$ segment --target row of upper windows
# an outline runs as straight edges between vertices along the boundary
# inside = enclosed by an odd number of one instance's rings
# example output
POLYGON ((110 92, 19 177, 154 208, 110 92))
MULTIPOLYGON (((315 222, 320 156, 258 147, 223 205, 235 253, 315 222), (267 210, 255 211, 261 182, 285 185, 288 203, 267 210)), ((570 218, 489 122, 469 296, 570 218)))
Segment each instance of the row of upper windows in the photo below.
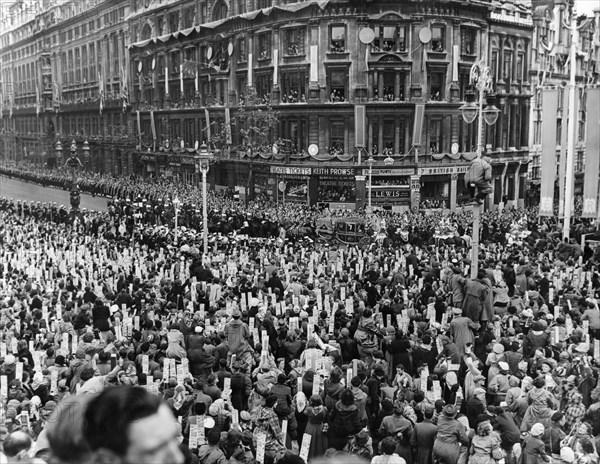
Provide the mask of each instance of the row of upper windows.
MULTIPOLYGON (((371 52, 405 52, 408 48, 408 34, 409 26, 405 25, 379 26, 374 27, 375 38, 371 44, 371 52)), ((282 42, 283 56, 289 56, 305 55, 306 51, 306 27, 288 28, 283 30, 282 42)), ((223 39, 208 46, 201 46, 197 61, 201 63, 217 63, 230 60, 227 51, 230 41, 229 39, 223 39)), ((347 52, 348 40, 347 29, 345 25, 333 25, 329 27, 328 48, 329 53, 343 53, 347 52)), ((270 59, 272 54, 272 32, 256 33, 253 53, 257 59, 270 59)), ((461 54, 476 54, 478 34, 477 29, 464 26, 461 30, 461 54)), ((446 28, 442 26, 433 26, 432 31, 432 39, 430 43, 430 50, 438 52, 446 52, 446 28)), ((237 58, 238 62, 245 62, 248 58, 248 42, 246 37, 242 37, 236 40, 237 58)), ((185 59, 197 60, 194 58, 185 56, 185 59)), ((195 52, 186 50, 187 54, 195 52)))

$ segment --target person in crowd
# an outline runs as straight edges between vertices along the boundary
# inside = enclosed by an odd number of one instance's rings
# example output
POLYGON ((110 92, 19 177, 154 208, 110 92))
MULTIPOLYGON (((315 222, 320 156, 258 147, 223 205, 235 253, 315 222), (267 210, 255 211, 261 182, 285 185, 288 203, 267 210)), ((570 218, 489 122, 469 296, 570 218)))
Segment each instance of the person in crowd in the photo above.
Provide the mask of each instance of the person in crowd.
MULTIPOLYGON (((600 401, 597 302, 600 297, 599 253, 587 241, 582 262, 577 243, 563 240, 555 218, 538 218, 536 209, 512 208, 481 212, 482 232, 477 279, 470 279, 469 238, 473 215, 467 210, 439 212, 375 212, 378 236, 366 226, 362 243, 338 247, 319 237, 321 220, 361 226, 367 219, 363 211, 339 212, 297 203, 275 204, 263 198, 241 203, 211 191, 208 197, 208 251, 202 251, 202 219, 196 207, 203 199, 195 187, 165 179, 94 177, 82 173, 84 189, 113 195, 106 211, 82 211, 75 221, 65 207, 0 199, 0 327, 0 373, 7 396, 0 406, 10 455, 26 433, 33 445, 11 457, 59 462, 231 462, 296 463, 302 453, 315 462, 335 452, 349 452, 369 460, 474 464, 503 460, 508 464, 548 461, 596 463, 600 429, 600 401), (171 200, 175 194, 186 199, 179 212, 177 241, 173 233, 174 217, 171 200)), ((19 167, 1 168, 28 179, 60 186, 64 173, 19 167)), ((595 237, 594 224, 575 215, 572 232, 595 237)))

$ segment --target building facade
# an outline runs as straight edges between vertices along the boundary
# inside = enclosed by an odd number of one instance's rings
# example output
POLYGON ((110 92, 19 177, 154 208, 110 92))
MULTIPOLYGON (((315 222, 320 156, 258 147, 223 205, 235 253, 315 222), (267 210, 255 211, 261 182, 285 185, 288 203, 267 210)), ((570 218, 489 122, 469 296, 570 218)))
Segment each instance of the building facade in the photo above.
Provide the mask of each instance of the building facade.
MULTIPOLYGON (((568 86, 570 75, 570 60, 571 30, 564 25, 568 19, 569 11, 573 6, 573 2, 568 0, 557 0, 553 8, 539 7, 534 13, 534 29, 531 56, 530 80, 533 84, 533 95, 531 100, 529 141, 531 161, 528 176, 531 187, 528 192, 532 203, 538 203, 540 196, 541 166, 542 150, 542 113, 543 109, 542 88, 554 88, 558 90, 558 106, 556 136, 556 178, 565 180, 564 162, 567 150, 568 86)), ((600 83, 600 8, 579 31, 576 71, 577 117, 574 165, 575 180, 574 185, 575 200, 579 202, 582 194, 586 154, 586 89, 600 83)), ((564 195, 564 182, 557 182, 554 197, 561 199, 564 195)), ((563 206, 559 200, 561 215, 563 206)))
POLYGON ((37 124, 34 139, 45 140, 47 157, 52 139, 90 141, 90 169, 120 174, 173 176, 192 183, 199 179, 195 165, 196 147, 205 141, 219 156, 208 177, 217 189, 237 190, 247 198, 259 195, 287 201, 304 201, 348 208, 364 207, 370 197, 373 205, 400 211, 420 206, 455 208, 468 200, 462 179, 476 151, 477 123, 465 124, 459 109, 467 99, 477 98, 469 81, 470 66, 483 59, 491 68, 496 84, 487 101, 501 109, 497 124, 485 128, 484 151, 492 158, 495 190, 490 206, 507 201, 523 203, 528 159, 531 42, 533 31, 532 13, 515 2, 418 2, 334 0, 307 1, 263 0, 213 0, 177 1, 139 0, 90 2, 84 13, 77 13, 77 2, 54 3, 20 28, 44 24, 36 32, 16 40, 18 28, 1 36, 11 38, 2 48, 3 84, 18 81, 19 49, 35 45, 35 71, 27 94, 3 92, 3 156, 20 159, 24 135, 16 110, 16 98, 27 98, 26 117, 37 124), (278 122, 269 132, 271 141, 258 149, 248 149, 243 134, 248 131, 249 94, 262 113, 275 113, 278 122), (35 81, 42 87, 42 110, 36 114, 35 81), (45 80, 49 72, 52 91, 45 80))
POLYGON ((117 0, 90 0, 86 1, 49 1, 41 4, 32 12, 24 2, 15 2, 5 21, 0 36, 2 102, 0 126, 2 158, 16 162, 25 161, 52 167, 63 165, 70 154, 73 139, 85 168, 98 172, 120 174, 133 172, 132 153, 134 148, 128 108, 123 97, 129 60, 127 56, 127 23, 124 19, 130 6, 117 0), (59 139, 64 147, 62 155, 56 151, 56 143, 59 139), (87 152, 81 149, 87 139, 90 148, 87 152))

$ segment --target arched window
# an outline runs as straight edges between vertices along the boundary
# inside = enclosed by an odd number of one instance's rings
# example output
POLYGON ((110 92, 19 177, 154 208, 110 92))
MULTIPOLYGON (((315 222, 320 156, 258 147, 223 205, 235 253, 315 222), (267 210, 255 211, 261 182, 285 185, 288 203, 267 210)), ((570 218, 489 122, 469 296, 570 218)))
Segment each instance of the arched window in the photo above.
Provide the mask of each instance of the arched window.
POLYGON ((143 27, 140 36, 140 40, 146 40, 151 38, 152 36, 152 28, 150 24, 146 23, 143 27))
POLYGON ((213 10, 213 20, 219 20, 227 18, 228 10, 227 4, 224 1, 220 0, 215 6, 213 10))

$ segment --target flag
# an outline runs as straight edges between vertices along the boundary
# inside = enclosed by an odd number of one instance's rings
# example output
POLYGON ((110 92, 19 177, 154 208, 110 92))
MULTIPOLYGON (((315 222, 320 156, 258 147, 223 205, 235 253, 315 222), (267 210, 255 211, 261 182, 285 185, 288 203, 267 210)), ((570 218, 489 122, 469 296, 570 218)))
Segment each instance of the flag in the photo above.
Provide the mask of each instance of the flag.
POLYGON ((41 103, 40 92, 39 83, 36 83, 36 114, 38 117, 41 111, 41 103))
POLYGON ((183 98, 184 87, 183 74, 183 65, 180 65, 180 90, 181 94, 180 98, 183 98))
POLYGON ((121 68, 121 96, 123 103, 123 112, 127 112, 128 100, 128 85, 127 78, 124 65, 121 68))
POLYGON ((9 118, 12 118, 13 113, 14 95, 14 88, 12 84, 13 83, 10 83, 9 94, 9 118))
POLYGON ((555 89, 542 89, 542 132, 541 175, 540 207, 539 216, 554 216, 554 191, 556 172, 556 140, 558 100, 558 91, 555 89))
POLYGON ((104 105, 104 82, 101 73, 98 73, 99 89, 99 110, 100 114, 102 114, 104 105))
POLYGON ((597 218, 598 179, 600 172, 599 156, 600 148, 600 88, 587 88, 586 108, 587 112, 586 119, 586 155, 584 179, 583 200, 583 206, 582 217, 589 218, 597 218))

